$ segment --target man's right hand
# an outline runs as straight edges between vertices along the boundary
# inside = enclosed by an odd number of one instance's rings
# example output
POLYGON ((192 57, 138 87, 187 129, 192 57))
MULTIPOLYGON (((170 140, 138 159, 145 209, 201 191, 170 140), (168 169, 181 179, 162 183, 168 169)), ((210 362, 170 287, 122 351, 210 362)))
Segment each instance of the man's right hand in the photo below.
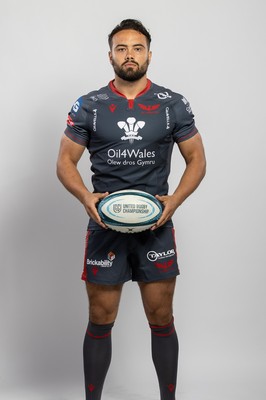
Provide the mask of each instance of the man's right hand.
POLYGON ((102 193, 93 193, 87 192, 83 200, 83 204, 86 210, 86 211, 91 218, 102 227, 106 229, 107 229, 107 226, 102 222, 100 217, 98 213, 96 205, 100 202, 99 201, 106 197, 109 193, 108 192, 102 193))

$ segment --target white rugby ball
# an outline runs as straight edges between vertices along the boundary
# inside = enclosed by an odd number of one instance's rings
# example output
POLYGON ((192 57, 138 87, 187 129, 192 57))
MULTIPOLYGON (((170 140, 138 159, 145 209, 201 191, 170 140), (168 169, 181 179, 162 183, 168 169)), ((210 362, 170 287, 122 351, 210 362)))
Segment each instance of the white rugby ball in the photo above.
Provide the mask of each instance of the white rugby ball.
POLYGON ((137 190, 122 190, 114 192, 101 200, 98 206, 98 212, 102 220, 110 229, 124 233, 135 233, 147 230, 155 224, 162 214, 162 204, 152 195, 143 191, 137 190))

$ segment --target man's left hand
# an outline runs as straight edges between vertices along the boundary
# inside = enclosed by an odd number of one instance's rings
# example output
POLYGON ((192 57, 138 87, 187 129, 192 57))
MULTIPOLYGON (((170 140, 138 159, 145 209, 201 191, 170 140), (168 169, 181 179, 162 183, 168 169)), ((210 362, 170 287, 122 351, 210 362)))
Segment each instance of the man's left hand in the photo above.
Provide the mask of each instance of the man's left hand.
POLYGON ((176 210, 180 204, 179 203, 174 195, 166 195, 162 196, 156 195, 155 197, 162 203, 164 207, 162 215, 155 225, 152 226, 151 230, 154 230, 160 227, 170 220, 176 210))

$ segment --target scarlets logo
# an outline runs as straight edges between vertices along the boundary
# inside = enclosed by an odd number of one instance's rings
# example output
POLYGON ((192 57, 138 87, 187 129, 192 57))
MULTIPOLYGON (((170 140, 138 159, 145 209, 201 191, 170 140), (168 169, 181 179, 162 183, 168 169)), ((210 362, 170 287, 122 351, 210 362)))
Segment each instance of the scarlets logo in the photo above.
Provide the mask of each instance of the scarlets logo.
POLYGON ((140 104, 139 102, 138 106, 142 109, 140 110, 143 110, 143 113, 148 114, 152 114, 157 113, 158 108, 159 110, 160 104, 148 105, 140 104))
POLYGON ((170 268, 171 268, 174 263, 174 260, 169 260, 163 263, 161 263, 155 262, 154 264, 158 270, 159 269, 162 272, 168 272, 170 268))

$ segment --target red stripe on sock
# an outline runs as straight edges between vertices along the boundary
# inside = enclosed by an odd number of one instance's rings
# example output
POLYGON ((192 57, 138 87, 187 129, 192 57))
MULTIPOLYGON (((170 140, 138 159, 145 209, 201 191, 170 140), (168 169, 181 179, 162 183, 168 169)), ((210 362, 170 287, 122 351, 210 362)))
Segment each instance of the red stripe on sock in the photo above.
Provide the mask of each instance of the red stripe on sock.
POLYGON ((171 321, 166 325, 162 326, 156 325, 151 325, 150 323, 150 328, 153 329, 158 329, 163 328, 161 329, 166 328, 172 325, 174 321, 174 317, 172 317, 171 321))
POLYGON ((95 339, 102 339, 110 336, 111 335, 111 331, 110 331, 103 335, 96 335, 92 334, 89 330, 87 330, 87 334, 91 337, 95 339))
POLYGON ((175 329, 174 326, 171 331, 167 333, 161 333, 152 331, 152 335, 153 334, 160 337, 165 337, 170 336, 174 333, 175 329))

